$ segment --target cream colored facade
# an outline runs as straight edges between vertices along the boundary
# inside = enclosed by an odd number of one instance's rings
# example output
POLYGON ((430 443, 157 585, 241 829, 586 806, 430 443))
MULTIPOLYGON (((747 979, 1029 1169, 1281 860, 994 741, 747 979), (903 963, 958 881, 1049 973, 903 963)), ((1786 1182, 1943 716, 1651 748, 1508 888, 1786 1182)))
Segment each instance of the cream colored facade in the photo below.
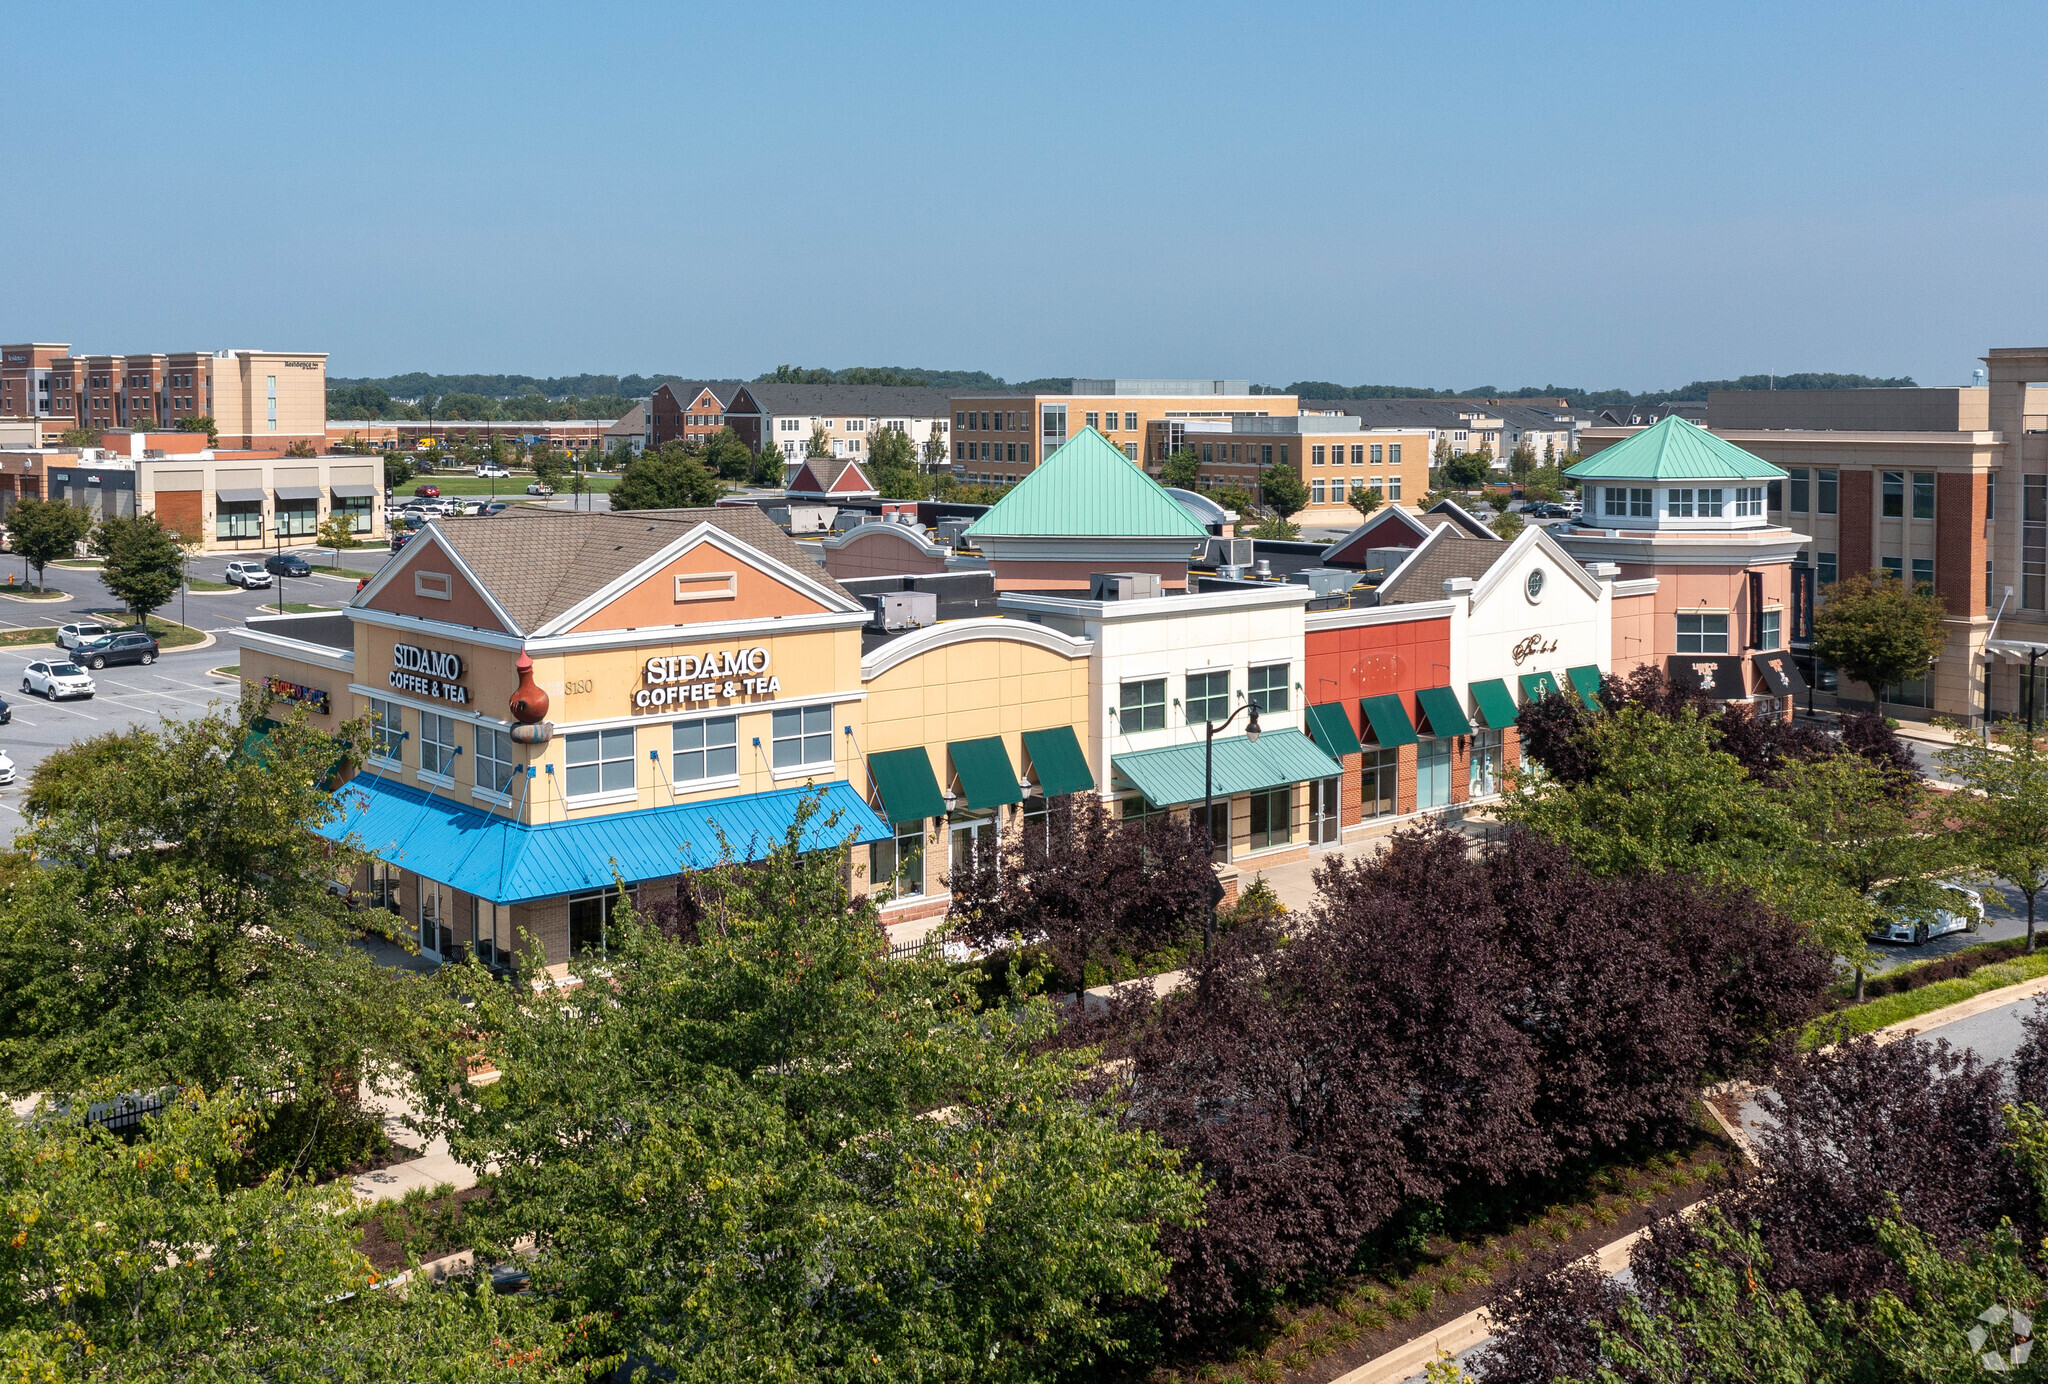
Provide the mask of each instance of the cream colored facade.
POLYGON ((955 477, 1001 484, 1018 481, 1069 437, 1092 426, 1156 475, 1159 465, 1184 440, 1174 424, 1191 420, 1229 420, 1233 418, 1292 418, 1298 415, 1298 400, 1292 395, 1253 395, 1243 382, 1214 381, 1214 393, 1197 392, 1194 381, 1075 381, 1078 392, 1070 395, 1004 392, 959 393, 953 396, 953 468, 955 477))
POLYGON ((380 543, 386 540, 381 462, 347 455, 300 458, 247 457, 204 451, 161 458, 146 455, 133 463, 137 469, 138 512, 154 512, 161 523, 212 553, 320 546, 319 527, 338 511, 349 514, 359 543, 380 543))
POLYGON ((213 353, 210 370, 210 397, 213 416, 224 447, 257 448, 305 440, 318 447, 326 445, 326 353, 236 350, 213 353))

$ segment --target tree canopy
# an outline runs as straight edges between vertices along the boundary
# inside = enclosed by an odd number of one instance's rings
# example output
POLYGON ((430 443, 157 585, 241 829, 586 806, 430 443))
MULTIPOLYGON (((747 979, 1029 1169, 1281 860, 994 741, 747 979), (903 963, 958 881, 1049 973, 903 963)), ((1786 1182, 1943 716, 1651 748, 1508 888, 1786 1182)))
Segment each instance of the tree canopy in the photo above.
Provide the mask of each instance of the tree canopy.
POLYGON ((612 510, 687 508, 713 505, 725 492, 725 486, 683 444, 671 442, 659 449, 647 451, 629 463, 609 495, 612 510))
POLYGON ((1814 619, 1814 652, 1854 680, 1866 684, 1882 700, 1885 688, 1924 676, 1946 644, 1946 608, 1930 589, 1911 587, 1894 575, 1871 572, 1850 574, 1824 590, 1822 603, 1814 619))
POLYGON ((93 518, 83 507, 63 501, 47 501, 24 496, 17 500, 8 512, 6 522, 13 551, 25 559, 34 570, 38 589, 43 588, 45 569, 50 562, 75 556, 78 546, 93 530, 93 518))
POLYGON ((92 531, 89 547, 104 560, 99 575, 103 586, 132 612, 138 625, 144 623, 150 613, 171 601, 184 581, 186 553, 178 535, 164 529, 153 512, 132 517, 114 517, 101 520, 92 531))

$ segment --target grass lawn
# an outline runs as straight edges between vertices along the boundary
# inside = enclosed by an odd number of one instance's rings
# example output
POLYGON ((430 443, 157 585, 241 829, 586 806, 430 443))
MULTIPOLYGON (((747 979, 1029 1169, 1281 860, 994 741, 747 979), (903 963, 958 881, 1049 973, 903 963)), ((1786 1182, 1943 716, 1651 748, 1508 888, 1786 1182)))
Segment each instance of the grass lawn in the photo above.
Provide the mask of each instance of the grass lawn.
POLYGON ((65 599, 70 593, 52 588, 41 588, 31 583, 9 583, 0 584, 0 592, 17 599, 28 600, 56 600, 65 599))
POLYGON ((239 677, 239 664, 218 666, 208 670, 210 673, 223 675, 231 677, 239 677))
POLYGON ((1804 1041, 1811 1046, 1865 1033, 1924 1014, 1990 991, 2048 975, 2048 952, 1982 967, 1967 976, 1935 982, 1913 990, 1882 996, 1824 1017, 1809 1027, 1804 1041))
POLYGON ((351 580, 360 580, 373 577, 374 573, 356 569, 314 564, 315 575, 333 576, 351 580))
POLYGON ((312 613, 332 610, 334 607, 295 601, 282 602, 282 611, 280 611, 280 603, 272 601, 259 606, 259 613, 312 613))
POLYGON ((55 627, 42 627, 38 628, 0 630, 0 646, 18 646, 54 643, 56 632, 55 627))
POLYGON ((233 584, 213 581, 195 577, 189 577, 188 584, 191 591, 205 593, 216 593, 233 591, 241 589, 233 584))
MULTIPOLYGON (((414 495, 417 486, 424 484, 438 486, 443 496, 491 496, 494 492, 499 499, 524 499, 526 486, 534 479, 530 473, 516 473, 509 479, 499 479, 494 483, 491 479, 462 474, 419 475, 402 487, 394 487, 394 500, 401 503, 414 495)), ((618 476, 614 473, 589 473, 588 482, 590 491, 608 491, 617 484, 618 476)), ((565 495, 570 493, 566 476, 557 493, 565 495)))
POLYGON ((169 649, 190 646, 204 642, 206 636, 203 631, 189 626, 151 616, 147 623, 148 632, 157 638, 160 648, 169 649))
POLYGON ((48 565, 78 569, 98 569, 103 566, 102 560, 95 558, 85 559, 79 558, 59 559, 48 565))

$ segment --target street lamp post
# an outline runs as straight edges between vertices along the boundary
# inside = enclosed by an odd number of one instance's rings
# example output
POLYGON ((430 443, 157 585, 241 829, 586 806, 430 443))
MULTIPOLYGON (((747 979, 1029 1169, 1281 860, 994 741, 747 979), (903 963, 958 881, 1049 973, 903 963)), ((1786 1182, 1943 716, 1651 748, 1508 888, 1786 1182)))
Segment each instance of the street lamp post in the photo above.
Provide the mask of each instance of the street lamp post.
MULTIPOLYGON (((1213 828, 1213 746, 1216 736, 1242 713, 1249 713, 1246 729, 1246 740, 1255 744, 1261 732, 1257 703, 1248 702, 1234 710, 1220 722, 1210 722, 1206 725, 1205 756, 1204 830, 1211 848, 1210 854, 1212 862, 1216 843, 1213 828)), ((1214 906, 1204 920, 1204 956, 1208 957, 1213 938, 1214 906)), ((1220 882, 1213 901, 1220 904, 1220 882)))

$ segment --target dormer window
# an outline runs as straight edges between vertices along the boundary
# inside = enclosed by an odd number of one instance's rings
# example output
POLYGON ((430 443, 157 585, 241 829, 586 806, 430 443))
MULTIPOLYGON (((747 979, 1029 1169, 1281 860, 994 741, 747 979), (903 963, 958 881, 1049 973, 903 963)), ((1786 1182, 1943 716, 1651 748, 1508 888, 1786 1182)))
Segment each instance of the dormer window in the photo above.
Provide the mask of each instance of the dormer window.
POLYGON ((1762 487, 1739 487, 1735 493, 1735 518, 1762 517, 1764 502, 1764 492, 1762 487))
POLYGON ((1672 518, 1719 518, 1723 516, 1724 504, 1724 491, 1718 488, 1674 489, 1670 491, 1667 512, 1672 518))

